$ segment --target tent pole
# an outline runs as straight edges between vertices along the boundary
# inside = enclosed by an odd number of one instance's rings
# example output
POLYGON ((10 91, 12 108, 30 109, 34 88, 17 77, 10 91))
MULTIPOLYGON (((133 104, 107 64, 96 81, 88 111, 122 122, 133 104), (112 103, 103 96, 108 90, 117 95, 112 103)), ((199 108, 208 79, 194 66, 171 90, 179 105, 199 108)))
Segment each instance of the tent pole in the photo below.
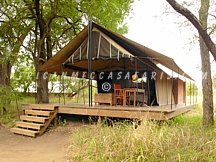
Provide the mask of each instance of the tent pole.
MULTIPOLYGON (((123 62, 124 72, 124 76, 125 74, 125 58, 123 58, 123 62)), ((126 86, 125 78, 123 83, 124 85, 124 89, 126 86)))
POLYGON ((191 79, 190 81, 190 106, 191 104, 191 79))
POLYGON ((173 58, 172 60, 172 82, 171 95, 171 111, 172 109, 172 101, 173 89, 173 85, 174 81, 173 77, 174 63, 173 58))
POLYGON ((64 104, 65 106, 65 88, 64 79, 64 75, 63 78, 63 94, 64 104))
MULTIPOLYGON (((138 94, 138 79, 137 77, 136 88, 136 107, 138 104, 137 98, 138 94)), ((135 57, 135 68, 136 72, 135 73, 137 76, 138 78, 137 71, 137 57, 135 57)))
POLYGON ((61 87, 61 75, 59 75, 59 84, 60 82, 59 87, 59 96, 58 94, 59 98, 59 105, 60 103, 60 99, 61 87))
POLYGON ((151 105, 150 96, 150 86, 149 79, 150 81, 149 77, 150 79, 149 75, 149 71, 147 76, 148 80, 148 105, 152 106, 151 105))
POLYGON ((169 104, 168 101, 168 78, 166 78, 166 90, 167 102, 167 106, 169 104))
MULTIPOLYGON (((177 86, 177 100, 175 104, 176 106, 174 107, 178 107, 177 106, 179 102, 179 97, 178 99, 179 95, 179 90, 178 85, 177 86)), ((178 80, 177 84, 179 83, 179 67, 178 70, 178 80)))
MULTIPOLYGON (((82 90, 83 94, 83 98, 84 104, 85 106, 85 98, 84 93, 84 89, 82 90)), ((82 88, 83 86, 83 78, 82 80, 82 88)))
MULTIPOLYGON (((65 106, 65 96, 64 89, 65 91, 64 80, 64 75, 62 77, 63 89, 63 94, 64 104, 65 106)), ((64 74, 64 68, 62 65, 62 74, 64 74)))
MULTIPOLYGON (((39 75, 35 74, 35 104, 38 104, 36 103, 37 97, 37 76, 39 75)), ((38 72, 37 71, 37 73, 38 73, 38 72)))
POLYGON ((78 94, 77 99, 77 104, 79 102, 79 98, 80 86, 80 79, 78 82, 78 92, 77 96, 78 94))
POLYGON ((197 105, 197 99, 198 93, 198 89, 196 87, 196 102, 195 102, 197 105))
MULTIPOLYGON (((160 99, 159 94, 158 85, 157 87, 158 81, 159 79, 156 77, 155 83, 154 83, 156 91, 156 98, 157 102, 156 105, 158 103, 159 106, 160 104, 159 105, 160 99)), ((162 74, 163 76, 163 71, 162 74)))
POLYGON ((193 92, 192 90, 193 94, 193 105, 194 103, 194 90, 195 88, 193 83, 193 92))
POLYGON ((91 55, 92 49, 91 51, 92 46, 91 48, 92 42, 91 43, 92 37, 92 21, 89 17, 88 26, 88 46, 89 44, 88 53, 88 73, 89 85, 88 89, 89 87, 89 107, 92 107, 92 82, 91 78, 92 68, 92 60, 91 55))
POLYGON ((187 91, 186 87, 187 89, 186 84, 186 76, 185 78, 185 88, 184 86, 185 92, 185 107, 187 103, 187 91))

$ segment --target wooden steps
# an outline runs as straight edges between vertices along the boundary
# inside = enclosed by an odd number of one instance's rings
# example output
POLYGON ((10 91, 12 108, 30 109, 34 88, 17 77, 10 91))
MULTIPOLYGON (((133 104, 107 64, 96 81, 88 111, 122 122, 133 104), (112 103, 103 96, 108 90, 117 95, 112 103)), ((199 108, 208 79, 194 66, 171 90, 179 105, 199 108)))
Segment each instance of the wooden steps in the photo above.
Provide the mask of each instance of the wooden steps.
POLYGON ((50 114, 54 111, 47 111, 33 110, 25 110, 25 114, 27 115, 31 115, 44 116, 50 116, 50 114))
POLYGON ((40 132, 37 131, 25 129, 19 128, 11 128, 10 131, 14 133, 28 136, 35 137, 36 137, 36 135, 40 132))
POLYGON ((33 110, 49 110, 54 111, 55 110, 55 106, 53 105, 43 104, 45 105, 39 105, 35 104, 33 105, 29 105, 29 108, 33 110))
POLYGON ((53 120, 55 126, 57 125, 57 121, 56 116, 58 111, 58 107, 53 105, 44 104, 40 104, 36 105, 37 104, 33 104, 26 107, 26 105, 25 104, 24 111, 24 115, 21 115, 19 119, 23 121, 16 122, 16 128, 11 128, 11 132, 18 134, 34 137, 41 135, 45 132, 47 128, 53 120))
POLYGON ((22 128, 29 128, 33 129, 40 130, 43 125, 44 127, 44 124, 33 123, 25 122, 16 122, 16 126, 22 128))
POLYGON ((49 118, 45 117, 39 117, 35 116, 21 115, 20 118, 20 120, 32 122, 42 123, 46 123, 44 122, 49 118))

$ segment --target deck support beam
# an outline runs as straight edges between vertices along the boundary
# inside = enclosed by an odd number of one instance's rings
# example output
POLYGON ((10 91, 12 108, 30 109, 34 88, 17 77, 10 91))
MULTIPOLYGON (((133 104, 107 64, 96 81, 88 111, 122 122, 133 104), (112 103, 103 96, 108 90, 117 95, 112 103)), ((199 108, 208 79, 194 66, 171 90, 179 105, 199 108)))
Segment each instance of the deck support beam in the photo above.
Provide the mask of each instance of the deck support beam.
MULTIPOLYGON (((74 104, 67 105, 59 104, 55 104, 54 107, 58 108, 58 113, 63 114, 85 115, 92 116, 106 117, 127 118, 133 119, 133 118, 137 119, 141 119, 156 120, 161 121, 170 119, 184 113, 188 112, 194 105, 184 106, 184 104, 178 106, 172 110, 170 110, 170 105, 165 107, 155 106, 149 107, 151 106, 145 107, 130 107, 114 106, 110 106, 98 105, 90 107, 86 105, 74 104)), ((35 108, 37 104, 23 104, 22 106, 24 110, 29 109, 34 106, 35 108)))

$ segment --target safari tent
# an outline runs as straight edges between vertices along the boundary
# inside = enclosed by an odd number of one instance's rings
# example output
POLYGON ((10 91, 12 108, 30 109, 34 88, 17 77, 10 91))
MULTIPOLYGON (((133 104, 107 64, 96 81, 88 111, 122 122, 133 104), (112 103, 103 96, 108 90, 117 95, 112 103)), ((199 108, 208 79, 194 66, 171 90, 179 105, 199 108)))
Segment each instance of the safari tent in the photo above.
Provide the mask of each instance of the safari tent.
MULTIPOLYGON (((91 23, 86 27, 72 40, 55 55, 46 62, 39 70, 41 72, 55 73, 59 75, 65 74, 68 76, 92 79, 97 81, 98 93, 113 93, 113 84, 120 84, 122 88, 139 88, 145 90, 145 101, 146 105, 160 105, 181 104, 185 104, 185 95, 186 87, 185 80, 173 77, 173 72, 171 76, 162 70, 158 65, 160 64, 178 74, 183 76, 189 79, 194 80, 175 63, 173 59, 151 49, 133 41, 106 28, 95 23, 91 23), (133 81, 132 76, 133 74, 137 74, 141 82, 133 81), (103 83, 109 83, 110 87, 109 90, 104 90, 103 83)), ((139 101, 139 94, 138 96, 137 95, 139 101)))
POLYGON ((113 32, 108 29, 94 23, 90 22, 88 26, 82 30, 79 34, 55 55, 40 67, 39 71, 88 79, 89 83, 89 105, 69 103, 65 104, 58 103, 46 104, 22 104, 24 114, 19 118, 23 121, 16 123, 17 128, 11 128, 11 132, 24 135, 35 137, 44 133, 52 121, 56 126, 57 120, 57 114, 68 114, 94 116, 102 117, 103 116, 115 118, 147 119, 163 121, 170 119, 178 115, 189 111, 193 105, 186 105, 185 86, 185 82, 178 77, 174 77, 174 72, 191 80, 193 79, 188 75, 175 63, 173 59, 142 45, 139 44, 123 36, 113 32), (98 93, 92 98, 92 80, 97 80, 98 93), (160 64, 172 70, 172 74, 170 76, 158 66, 160 64), (117 101, 117 97, 121 97, 120 101, 120 105, 116 105, 117 101), (133 104, 133 108, 130 104, 131 100, 133 104), (122 93, 117 95, 117 91, 122 93), (94 100, 95 105, 91 105, 94 100), (116 89, 118 84, 119 89, 116 89))

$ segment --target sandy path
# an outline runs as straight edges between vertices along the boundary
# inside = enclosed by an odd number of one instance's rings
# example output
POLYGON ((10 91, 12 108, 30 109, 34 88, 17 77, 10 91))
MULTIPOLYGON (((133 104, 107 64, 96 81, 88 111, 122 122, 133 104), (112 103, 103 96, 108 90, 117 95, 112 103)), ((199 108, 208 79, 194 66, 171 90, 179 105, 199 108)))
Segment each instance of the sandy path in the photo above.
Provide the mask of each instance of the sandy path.
POLYGON ((81 124, 79 123, 68 123, 66 127, 64 127, 58 126, 57 128, 48 130, 45 134, 39 137, 35 138, 27 137, 10 133, 9 129, 0 126, 0 162, 63 162, 67 161, 68 157, 67 156, 67 149, 70 143, 70 138, 69 140, 70 135, 74 129, 76 127, 81 124))

